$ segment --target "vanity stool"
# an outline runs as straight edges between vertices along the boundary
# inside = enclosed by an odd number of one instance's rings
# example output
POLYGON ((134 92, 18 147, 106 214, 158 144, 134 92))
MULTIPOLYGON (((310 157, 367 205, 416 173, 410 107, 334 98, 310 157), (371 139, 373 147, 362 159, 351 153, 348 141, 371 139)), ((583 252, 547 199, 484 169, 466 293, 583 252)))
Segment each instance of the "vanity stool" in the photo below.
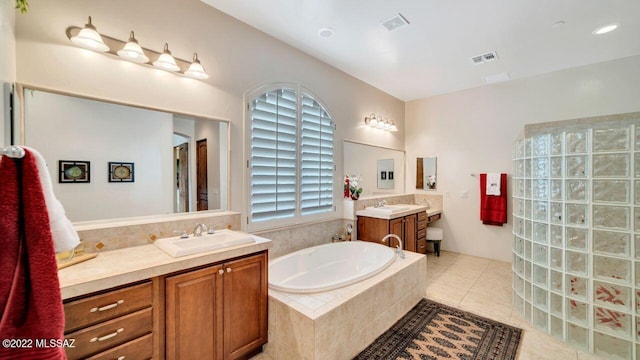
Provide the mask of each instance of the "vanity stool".
POLYGON ((438 258, 440 255, 440 244, 443 238, 443 230, 440 228, 428 226, 427 229, 426 236, 426 240, 429 244, 430 242, 434 244, 434 250, 438 258))

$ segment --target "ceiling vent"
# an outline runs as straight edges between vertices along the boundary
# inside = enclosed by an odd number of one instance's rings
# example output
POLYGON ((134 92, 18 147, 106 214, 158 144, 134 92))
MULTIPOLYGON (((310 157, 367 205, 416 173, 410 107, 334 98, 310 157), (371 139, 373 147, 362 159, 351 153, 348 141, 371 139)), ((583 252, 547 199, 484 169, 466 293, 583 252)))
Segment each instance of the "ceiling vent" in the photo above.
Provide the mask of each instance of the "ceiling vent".
POLYGON ((382 22, 381 25, 385 27, 388 31, 392 31, 409 24, 409 22, 402 14, 398 13, 398 14, 382 22))
POLYGON ((472 57, 471 60, 475 65, 479 64, 491 62, 497 60, 498 58, 497 52, 493 51, 484 54, 472 57))

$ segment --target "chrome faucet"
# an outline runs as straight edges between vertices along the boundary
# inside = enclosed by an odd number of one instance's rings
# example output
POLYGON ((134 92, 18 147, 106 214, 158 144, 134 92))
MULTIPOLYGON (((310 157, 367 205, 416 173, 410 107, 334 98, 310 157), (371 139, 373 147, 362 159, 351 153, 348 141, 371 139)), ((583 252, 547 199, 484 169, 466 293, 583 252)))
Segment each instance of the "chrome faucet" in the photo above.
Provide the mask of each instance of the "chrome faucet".
POLYGON ((384 207, 387 204, 385 200, 381 200, 379 201, 374 204, 374 208, 384 207))
POLYGON ((386 240, 391 237, 395 238, 398 242, 399 244, 396 250, 396 254, 397 254, 399 258, 404 259, 405 257, 404 253, 402 249, 403 247, 401 238, 398 235, 394 234, 389 234, 385 236, 384 236, 381 241, 383 243, 385 243, 386 240))
POLYGON ((207 226, 204 224, 201 223, 196 225, 193 231, 194 236, 202 236, 202 234, 207 232, 207 226))
POLYGON ((218 229, 225 229, 226 227, 224 223, 219 223, 221 224, 214 224, 208 227, 207 233, 210 234, 215 234, 215 230, 218 229))

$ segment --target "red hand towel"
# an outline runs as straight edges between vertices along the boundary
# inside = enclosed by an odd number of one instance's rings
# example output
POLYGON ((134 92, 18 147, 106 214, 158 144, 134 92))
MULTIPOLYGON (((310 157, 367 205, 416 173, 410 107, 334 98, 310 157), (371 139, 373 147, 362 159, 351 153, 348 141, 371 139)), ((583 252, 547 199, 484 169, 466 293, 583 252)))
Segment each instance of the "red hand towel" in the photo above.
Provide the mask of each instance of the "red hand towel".
POLYGON ((59 285, 53 241, 51 235, 47 210, 35 160, 32 154, 27 151, 23 159, 12 159, 5 156, 0 159, 0 233, 0 340, 11 339, 26 339, 19 344, 29 348, 13 348, 9 346, 0 346, 0 359, 66 359, 64 349, 54 345, 64 339, 64 314, 59 285), (42 343, 43 338, 47 346, 42 343))
POLYGON ((501 174, 500 196, 486 195, 486 174, 480 174, 480 197, 481 201, 480 212, 480 217, 483 222, 483 224, 501 226, 507 222, 507 174, 501 174))

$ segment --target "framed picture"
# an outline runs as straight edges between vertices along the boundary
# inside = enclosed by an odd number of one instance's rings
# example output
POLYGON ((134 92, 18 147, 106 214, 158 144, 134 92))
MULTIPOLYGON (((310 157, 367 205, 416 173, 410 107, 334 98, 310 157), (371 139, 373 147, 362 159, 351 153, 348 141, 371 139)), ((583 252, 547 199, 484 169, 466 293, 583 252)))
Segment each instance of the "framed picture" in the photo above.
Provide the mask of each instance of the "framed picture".
POLYGON ((109 178, 109 182, 134 182, 134 163, 128 162, 108 162, 109 178))
POLYGON ((84 161, 59 160, 59 183, 90 183, 90 161, 84 161))
POLYGON ((386 180, 387 178, 387 172, 385 171, 381 171, 380 175, 380 179, 382 180, 386 180))

